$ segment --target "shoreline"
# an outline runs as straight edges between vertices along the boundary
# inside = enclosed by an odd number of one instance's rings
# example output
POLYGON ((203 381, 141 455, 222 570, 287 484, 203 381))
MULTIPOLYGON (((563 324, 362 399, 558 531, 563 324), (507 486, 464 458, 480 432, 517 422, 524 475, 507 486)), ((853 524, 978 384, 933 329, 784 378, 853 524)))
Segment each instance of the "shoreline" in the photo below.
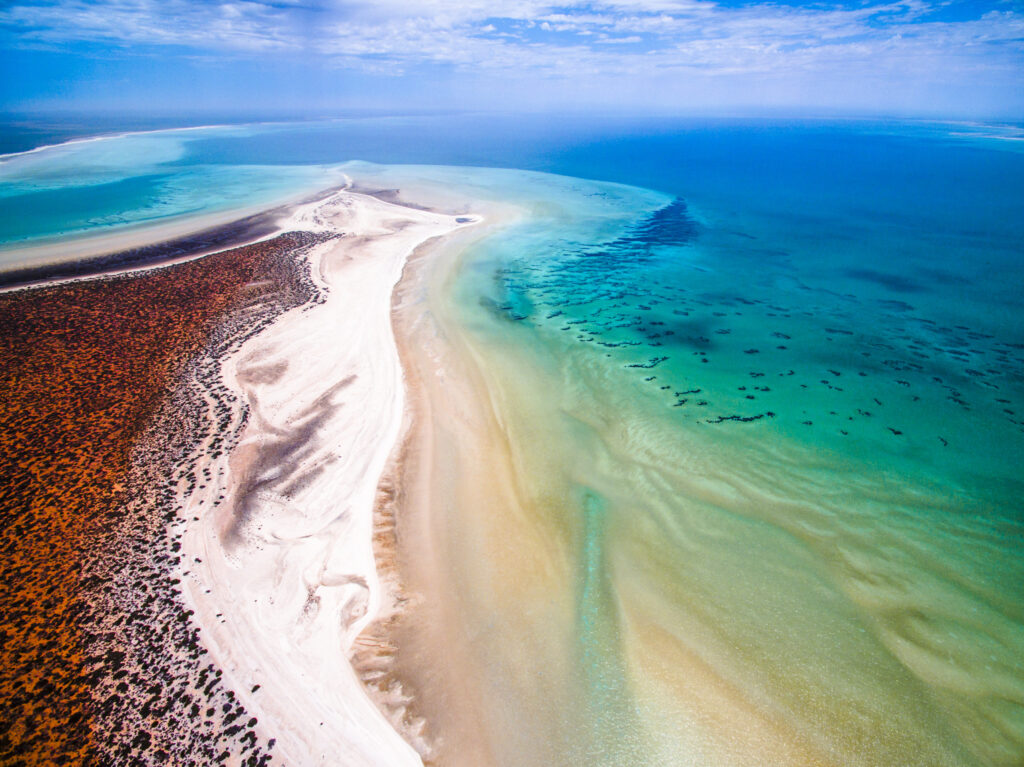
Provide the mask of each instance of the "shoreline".
MULTIPOLYGON (((426 600, 427 595, 457 594, 443 584, 452 576, 442 568, 444 535, 437 527, 444 522, 433 516, 436 485, 452 477, 436 476, 437 462, 449 447, 438 432, 439 420, 454 429, 457 420, 479 417, 481 405, 486 410, 486 397, 477 397, 468 376, 451 377, 452 361, 440 327, 430 308, 430 295, 457 266, 460 253, 453 242, 445 252, 424 252, 411 258, 393 296, 393 320, 408 392, 406 427, 390 472, 384 478, 390 487, 390 506, 399 513, 388 515, 386 507, 379 511, 377 556, 393 570, 402 609, 389 617, 373 639, 386 641, 396 651, 378 681, 387 689, 396 686, 408 695, 405 737, 416 736, 427 746, 424 765, 482 765, 495 763, 482 713, 483 693, 467 671, 473 666, 462 662, 470 649, 454 626, 455 608, 426 600), (449 402, 461 402, 466 410, 454 408, 439 413, 440 402, 432 388, 456 387, 449 402), (437 651, 443 646, 451 655, 437 651)), ((387 704, 387 695, 378 695, 379 702, 387 704)))
MULTIPOLYGON (((316 251, 308 256, 286 243, 277 262, 309 283, 308 298, 271 326, 262 311, 275 280, 259 270, 225 275, 219 264, 247 258, 200 250, 145 267, 0 294, 32 318, 52 315, 57 339, 16 320, 6 323, 9 416, 64 400, 78 419, 73 428, 41 419, 43 438, 78 439, 85 449, 5 450, 22 477, 76 459, 80 471, 108 471, 99 449, 108 412, 139 392, 137 369, 169 355, 178 363, 203 355, 203 377, 170 379, 145 396, 169 415, 161 443, 135 443, 141 480, 128 482, 130 499, 160 510, 146 517, 161 537, 133 538, 129 559, 120 547, 74 544, 90 560, 36 600, 17 596, 16 631, 41 616, 52 636, 69 613, 51 595, 112 593, 89 617, 105 629, 156 638, 166 627, 191 633, 223 696, 181 672, 183 659, 154 642, 121 682, 122 659, 90 655, 82 674, 105 728, 70 718, 59 730, 73 738, 99 733, 93 748, 133 748, 137 732, 179 743, 228 740, 229 763, 247 755, 245 737, 282 761, 446 765, 673 762, 674 755, 747 764, 848 762, 973 764, 1015 754, 1023 741, 1005 715, 1007 680, 1014 681, 1020 629, 1011 583, 1022 571, 1013 553, 1013 456, 1019 447, 1019 346, 984 331, 1013 324, 997 312, 952 327, 940 288, 909 303, 878 301, 884 252, 846 293, 811 290, 847 262, 819 263, 800 237, 837 218, 828 210, 805 231, 794 218, 792 262, 751 211, 749 242, 732 231, 692 249, 660 251, 656 193, 496 170, 370 168, 355 186, 283 222, 316 251), (167 335, 198 307, 218 332, 189 331, 190 356, 159 340, 140 353, 134 339, 155 326, 167 335), (154 566, 165 624, 136 607, 155 591, 124 563, 154 566), (469 251, 472 239, 494 231, 503 199, 527 218, 469 251), (765 267, 741 285, 723 255, 765 267), (202 272, 219 280, 233 303, 204 298, 202 272), (69 376, 34 382, 24 359, 69 376), (786 417, 740 426, 769 403, 786 417), (437 210, 484 211, 486 223, 438 215, 437 210), (83 355, 62 341, 77 334, 95 339, 83 355), (142 681, 167 682, 154 706, 142 681), (189 411, 167 396, 174 385, 187 394, 189 411), (98 381, 111 358, 124 369, 98 381), (76 298, 90 291, 107 297, 89 305, 76 298), (119 287, 143 287, 136 303, 119 287), (155 284, 172 285, 157 306, 155 284), (400 203, 406 194, 436 210, 400 203)), ((55 494, 45 512, 69 520, 51 549, 21 534, 16 514, 7 539, 46 562, 20 572, 40 571, 99 515, 64 512, 105 488, 96 480, 55 494)), ((45 664, 26 665, 9 700, 56 706, 71 698, 45 664)), ((45 721, 29 712, 27 731, 46 748, 45 721)), ((916 220, 896 213, 890 224, 915 236, 916 220)), ((6 652, 24 654, 45 645, 17 639, 6 652)), ((960 308, 970 317, 978 277, 960 308)))
MULTIPOLYGON (((422 697, 424 679, 443 672, 422 666, 423 633, 436 634, 437 626, 418 624, 425 601, 422 576, 432 557, 436 538, 430 533, 431 473, 435 444, 433 400, 429 392, 432 374, 448 381, 443 364, 433 355, 442 347, 417 344, 435 323, 430 317, 430 295, 437 281, 444 282, 457 266, 463 252, 472 242, 482 239, 508 222, 497 210, 487 210, 486 224, 453 234, 441 241, 425 243, 410 255, 391 297, 391 318, 406 389, 402 430, 380 481, 374 512, 373 552, 385 591, 382 612, 355 638, 353 664, 369 694, 402 737, 416 748, 426 766, 453 763, 451 738, 450 717, 440 716, 436 707, 422 697)), ((480 765, 494 762, 484 738, 458 742, 459 763, 480 765)), ((473 707, 461 699, 448 701, 460 709, 461 723, 475 721, 473 707)), ((466 692, 465 678, 444 669, 445 684, 466 692)))
POLYGON ((49 144, 44 144, 25 150, 0 154, 0 163, 5 162, 13 158, 69 146, 102 141, 138 135, 146 135, 160 133, 180 132, 210 129, 221 129, 263 124, 267 123, 250 122, 237 124, 225 123, 217 123, 205 125, 123 131, 105 132, 75 137, 49 144))
POLYGON ((590 757, 573 750, 565 734, 586 724, 568 691, 576 685, 572 670, 562 664, 562 651, 571 642, 573 610, 564 589, 551 588, 569 578, 561 531, 540 528, 530 514, 519 472, 523 466, 510 437, 517 427, 508 423, 505 397, 471 345, 455 314, 457 310, 444 299, 472 243, 522 215, 523 211, 489 222, 489 229, 463 232, 464 241, 450 244, 442 253, 411 259, 395 297, 396 336, 409 387, 410 426, 403 447, 398 485, 395 559, 402 576, 405 604, 390 630, 399 653, 391 677, 412 695, 413 722, 425 722, 434 760, 426 764, 466 767, 500 763, 513 753, 517 764, 585 763, 590 757), (524 623, 512 625, 490 599, 522 603, 524 623), (518 641, 495 644, 495 637, 510 629, 518 641), (543 626, 546 634, 521 632, 531 621, 543 626), (501 702, 505 695, 516 701, 514 706, 501 702))

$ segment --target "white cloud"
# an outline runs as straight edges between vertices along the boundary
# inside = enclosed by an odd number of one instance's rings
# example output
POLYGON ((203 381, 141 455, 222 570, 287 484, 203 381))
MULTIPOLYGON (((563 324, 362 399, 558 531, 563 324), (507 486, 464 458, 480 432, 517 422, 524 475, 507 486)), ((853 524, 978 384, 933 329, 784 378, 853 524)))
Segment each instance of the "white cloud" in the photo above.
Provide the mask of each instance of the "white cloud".
POLYGON ((423 64, 441 64, 470 73, 502 71, 507 77, 641 76, 691 70, 708 76, 820 71, 881 72, 954 65, 963 70, 1024 70, 1024 15, 1012 4, 996 3, 991 11, 966 22, 930 21, 931 4, 922 0, 905 0, 849 6, 785 6, 769 2, 728 9, 708 0, 606 0, 588 3, 529 0, 376 0, 372 3, 341 0, 266 2, 252 0, 212 3, 195 0, 69 0, 57 3, 16 0, 0 10, 0 23, 12 45, 90 41, 120 45, 181 46, 194 50, 245 55, 330 58, 336 65, 370 71, 400 73, 423 64))

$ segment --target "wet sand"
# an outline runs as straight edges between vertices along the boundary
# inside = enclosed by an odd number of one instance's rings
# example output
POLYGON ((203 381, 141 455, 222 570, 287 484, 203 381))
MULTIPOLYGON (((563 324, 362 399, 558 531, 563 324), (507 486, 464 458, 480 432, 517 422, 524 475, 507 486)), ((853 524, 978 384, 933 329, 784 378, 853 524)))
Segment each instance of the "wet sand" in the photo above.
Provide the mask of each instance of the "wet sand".
POLYGON ((413 259, 395 296, 395 320, 412 413, 397 475, 394 559, 403 589, 404 609, 390 620, 387 635, 398 651, 387 673, 412 696, 413 720, 428 747, 426 764, 447 765, 526 764, 588 763, 567 734, 585 725, 586 712, 574 710, 575 670, 563 663, 573 636, 572 564, 566 556, 566 531, 547 527, 530 515, 519 472, 522 468, 502 419, 503 406, 491 398, 501 393, 485 376, 454 317, 445 313, 445 283, 452 278, 464 249, 501 225, 501 214, 494 210, 488 227, 464 232, 436 250, 413 259), (492 600, 526 607, 511 626, 506 622, 512 610, 495 610, 492 600), (506 642, 496 638, 511 628, 506 642))

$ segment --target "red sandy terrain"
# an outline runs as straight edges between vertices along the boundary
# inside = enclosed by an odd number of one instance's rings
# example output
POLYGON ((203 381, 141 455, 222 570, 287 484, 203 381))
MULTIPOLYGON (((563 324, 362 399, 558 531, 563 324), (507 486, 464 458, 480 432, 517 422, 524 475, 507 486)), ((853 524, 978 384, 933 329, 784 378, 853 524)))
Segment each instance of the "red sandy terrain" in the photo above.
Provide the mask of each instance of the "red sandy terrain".
POLYGON ((306 244, 301 235, 290 234, 163 269, 0 294, 0 674, 0 764, 82 764, 145 759, 165 763, 203 762, 248 749, 243 761, 257 765, 268 758, 246 725, 248 718, 219 681, 220 672, 204 662, 186 611, 176 596, 177 545, 164 533, 175 512, 157 486, 139 487, 132 461, 149 454, 165 475, 185 457, 161 455, 160 445, 139 448, 187 367, 224 327, 224 317, 245 317, 241 333, 310 298, 310 288, 294 259, 295 247, 306 244), (115 595, 134 579, 145 598, 127 606, 115 595), (123 716, 129 710, 134 723, 125 733, 123 716), (188 742, 183 726, 205 742, 188 742))

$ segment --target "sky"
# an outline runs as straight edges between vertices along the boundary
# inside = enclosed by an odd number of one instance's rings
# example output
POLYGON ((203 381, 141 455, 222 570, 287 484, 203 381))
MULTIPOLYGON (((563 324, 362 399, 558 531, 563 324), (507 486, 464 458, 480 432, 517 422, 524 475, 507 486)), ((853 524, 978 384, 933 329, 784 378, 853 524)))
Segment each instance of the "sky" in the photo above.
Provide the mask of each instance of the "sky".
POLYGON ((327 115, 360 111, 482 110, 525 111, 589 110, 657 114, 835 114, 1024 120, 1024 0, 921 0, 804 3, 731 0, 611 0, 604 2, 521 0, 232 0, 0 0, 0 111, 131 111, 157 114, 204 113, 327 115))

